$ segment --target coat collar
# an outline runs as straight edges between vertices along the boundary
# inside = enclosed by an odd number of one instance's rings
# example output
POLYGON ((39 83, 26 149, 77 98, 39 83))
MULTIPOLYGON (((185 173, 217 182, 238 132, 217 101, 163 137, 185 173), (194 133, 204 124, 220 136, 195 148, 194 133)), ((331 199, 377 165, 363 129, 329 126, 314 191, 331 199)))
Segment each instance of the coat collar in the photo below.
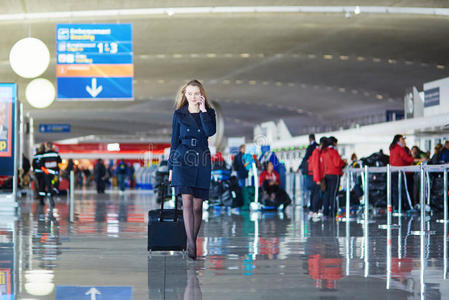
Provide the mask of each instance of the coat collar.
POLYGON ((197 122, 195 120, 192 115, 188 110, 188 105, 186 104, 177 110, 177 111, 185 116, 184 120, 190 124, 190 125, 195 127, 195 128, 199 129, 197 122))
MULTIPOLYGON (((188 104, 184 104, 183 106, 176 110, 178 112, 184 114, 189 114, 190 116, 190 112, 188 110, 188 104)), ((209 115, 213 109, 211 108, 206 108, 206 111, 209 115)))

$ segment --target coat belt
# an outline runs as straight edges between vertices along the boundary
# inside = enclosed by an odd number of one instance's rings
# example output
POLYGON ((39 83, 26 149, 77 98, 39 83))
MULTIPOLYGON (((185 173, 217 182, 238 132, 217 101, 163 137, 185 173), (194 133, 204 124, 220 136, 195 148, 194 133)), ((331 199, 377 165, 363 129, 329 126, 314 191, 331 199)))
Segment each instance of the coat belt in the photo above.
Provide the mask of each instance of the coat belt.
POLYGON ((205 143, 204 139, 192 138, 183 138, 182 140, 181 138, 181 143, 188 146, 192 147, 203 146, 207 146, 207 140, 205 143))

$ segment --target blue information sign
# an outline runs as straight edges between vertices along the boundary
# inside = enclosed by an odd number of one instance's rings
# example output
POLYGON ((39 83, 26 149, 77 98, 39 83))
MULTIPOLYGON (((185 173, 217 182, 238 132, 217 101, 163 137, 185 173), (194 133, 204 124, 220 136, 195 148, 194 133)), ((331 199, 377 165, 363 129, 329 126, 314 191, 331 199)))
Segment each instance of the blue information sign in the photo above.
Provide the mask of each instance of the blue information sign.
POLYGON ((439 87, 434 88, 430 89, 424 91, 425 100, 424 103, 424 107, 436 106, 440 104, 440 91, 439 87))
POLYGON ((85 286, 87 287, 79 286, 56 286, 56 300, 132 300, 132 287, 123 286, 111 287, 99 287, 85 286))
POLYGON ((69 124, 40 124, 39 127, 39 132, 44 133, 67 133, 71 132, 71 125, 69 124))
POLYGON ((132 24, 58 24, 56 33, 57 63, 56 73, 57 77, 57 100, 133 100, 133 78, 134 74, 133 61, 132 24))

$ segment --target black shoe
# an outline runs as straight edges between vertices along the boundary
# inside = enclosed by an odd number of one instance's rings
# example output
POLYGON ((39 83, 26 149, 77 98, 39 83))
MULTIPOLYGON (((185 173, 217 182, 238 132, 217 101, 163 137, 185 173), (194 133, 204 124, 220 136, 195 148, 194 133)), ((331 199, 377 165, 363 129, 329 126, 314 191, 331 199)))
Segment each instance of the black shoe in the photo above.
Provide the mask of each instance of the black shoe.
POLYGON ((196 260, 196 249, 191 249, 193 248, 188 247, 187 252, 188 257, 192 259, 192 260, 196 260))

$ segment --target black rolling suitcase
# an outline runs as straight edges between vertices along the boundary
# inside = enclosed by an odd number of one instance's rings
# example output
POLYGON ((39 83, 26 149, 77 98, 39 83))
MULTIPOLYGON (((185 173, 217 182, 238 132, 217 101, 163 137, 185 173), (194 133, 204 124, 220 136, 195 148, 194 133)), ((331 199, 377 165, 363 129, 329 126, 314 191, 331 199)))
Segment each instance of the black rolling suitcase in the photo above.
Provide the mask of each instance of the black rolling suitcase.
POLYGON ((148 251, 179 251, 186 250, 187 239, 184 224, 182 210, 178 210, 178 202, 174 195, 172 196, 175 201, 175 209, 164 209, 164 201, 161 202, 161 209, 149 211, 148 228, 148 251))

